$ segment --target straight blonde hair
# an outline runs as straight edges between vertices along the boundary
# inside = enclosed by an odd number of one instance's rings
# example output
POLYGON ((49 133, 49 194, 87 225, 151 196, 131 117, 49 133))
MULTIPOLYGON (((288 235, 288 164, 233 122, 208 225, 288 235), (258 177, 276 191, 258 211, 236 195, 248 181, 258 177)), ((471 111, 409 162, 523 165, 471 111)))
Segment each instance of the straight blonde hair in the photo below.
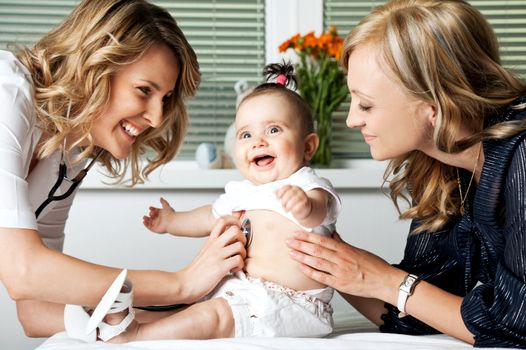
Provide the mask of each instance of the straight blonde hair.
POLYGON ((200 80, 199 67, 195 53, 173 18, 166 10, 142 0, 83 0, 60 25, 40 39, 32 48, 24 48, 17 55, 20 60, 31 72, 35 88, 35 102, 37 118, 46 138, 40 146, 39 157, 46 157, 61 148, 64 140, 73 129, 80 130, 80 139, 73 147, 84 140, 88 140, 89 146, 85 147, 77 160, 88 157, 92 157, 100 151, 94 146, 90 132, 93 122, 109 102, 110 80, 113 74, 123 67, 139 60, 148 49, 155 45, 167 45, 177 57, 179 73, 174 92, 164 105, 162 126, 157 129, 150 129, 138 136, 129 157, 121 161, 104 151, 98 160, 118 182, 123 181, 127 168, 131 168, 131 185, 142 183, 153 170, 169 161, 176 155, 187 129, 188 121, 185 100, 196 93, 200 80), (141 171, 139 161, 148 149, 154 154, 141 171))
MULTIPOLYGON (((450 153, 459 152, 488 138, 507 138, 526 129, 526 122, 506 122, 485 128, 489 119, 518 97, 526 94, 526 86, 523 82, 501 66, 497 39, 489 23, 474 7, 462 0, 394 0, 376 8, 353 29, 346 39, 341 60, 344 70, 348 67, 349 55, 360 45, 372 45, 380 54, 388 75, 402 86, 407 94, 419 100, 429 102, 437 106, 438 114, 433 139, 439 150, 450 153), (460 128, 468 130, 473 136, 459 140, 460 128)), ((414 232, 438 231, 454 216, 460 213, 460 204, 455 168, 442 163, 420 151, 416 150, 391 160, 383 179, 389 183, 391 197, 402 219, 418 219, 421 223, 414 232), (398 203, 400 198, 408 202, 410 208, 402 212, 398 203)), ((526 108, 523 104, 514 108, 526 108)))

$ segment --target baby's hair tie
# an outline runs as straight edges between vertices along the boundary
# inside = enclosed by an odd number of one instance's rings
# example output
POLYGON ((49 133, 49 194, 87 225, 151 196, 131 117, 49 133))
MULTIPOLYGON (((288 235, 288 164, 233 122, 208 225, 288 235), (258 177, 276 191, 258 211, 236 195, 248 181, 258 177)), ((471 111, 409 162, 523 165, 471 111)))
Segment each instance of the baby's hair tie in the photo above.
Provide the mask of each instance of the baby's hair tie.
POLYGON ((277 76, 276 81, 277 84, 285 86, 287 81, 287 78, 285 74, 281 74, 277 76))

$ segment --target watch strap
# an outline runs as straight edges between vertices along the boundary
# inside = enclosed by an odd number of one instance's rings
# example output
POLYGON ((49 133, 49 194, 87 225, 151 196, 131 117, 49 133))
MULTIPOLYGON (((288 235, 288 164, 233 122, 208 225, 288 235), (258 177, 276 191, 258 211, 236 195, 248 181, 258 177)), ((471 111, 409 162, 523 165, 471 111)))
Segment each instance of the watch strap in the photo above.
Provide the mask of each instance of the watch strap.
POLYGON ((399 287, 399 292, 397 302, 397 307, 399 311, 399 318, 405 317, 407 314, 405 308, 408 299, 413 293, 415 286, 420 282, 420 278, 416 275, 412 274, 407 274, 402 282, 399 287))

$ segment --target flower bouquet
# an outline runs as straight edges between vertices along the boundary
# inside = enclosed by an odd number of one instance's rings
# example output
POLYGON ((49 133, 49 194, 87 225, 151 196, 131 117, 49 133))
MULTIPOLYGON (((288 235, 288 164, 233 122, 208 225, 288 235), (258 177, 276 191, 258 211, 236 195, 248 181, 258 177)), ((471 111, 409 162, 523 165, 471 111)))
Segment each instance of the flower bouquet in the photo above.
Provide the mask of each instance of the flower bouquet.
POLYGON ((315 120, 316 131, 320 139, 320 145, 311 162, 314 165, 329 166, 332 159, 331 140, 332 114, 348 96, 345 76, 338 64, 343 45, 343 38, 338 35, 335 27, 331 27, 329 31, 317 37, 311 32, 303 36, 297 34, 284 42, 279 47, 280 53, 292 48, 300 58, 296 70, 299 83, 299 93, 311 107, 315 120))

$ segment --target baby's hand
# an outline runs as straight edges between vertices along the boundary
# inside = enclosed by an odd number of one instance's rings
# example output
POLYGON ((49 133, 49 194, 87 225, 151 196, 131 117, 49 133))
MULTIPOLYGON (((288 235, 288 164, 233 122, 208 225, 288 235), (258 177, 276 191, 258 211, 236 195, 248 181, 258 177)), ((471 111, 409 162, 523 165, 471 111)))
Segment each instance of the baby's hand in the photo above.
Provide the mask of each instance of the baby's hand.
POLYGON ((163 208, 149 207, 149 216, 143 216, 143 222, 144 226, 150 230, 157 233, 166 233, 171 217, 175 212, 174 210, 165 199, 161 197, 160 200, 163 208))
POLYGON ((304 191, 299 187, 290 185, 286 185, 276 191, 276 197, 280 200, 283 207, 287 212, 291 212, 297 220, 303 220, 311 213, 312 209, 312 203, 310 199, 304 191))

